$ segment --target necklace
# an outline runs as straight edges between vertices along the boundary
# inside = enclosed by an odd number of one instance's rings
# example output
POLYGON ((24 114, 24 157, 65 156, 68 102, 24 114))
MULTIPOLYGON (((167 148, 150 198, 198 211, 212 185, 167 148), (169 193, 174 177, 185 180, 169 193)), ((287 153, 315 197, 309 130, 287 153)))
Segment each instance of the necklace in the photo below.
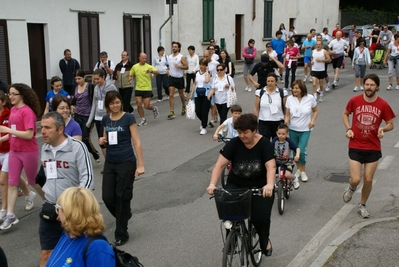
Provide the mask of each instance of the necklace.
POLYGON ((60 258, 64 255, 65 251, 67 251, 69 247, 73 244, 76 239, 75 238, 73 239, 72 240, 64 250, 63 248, 64 244, 70 239, 68 238, 66 238, 60 247, 60 248, 54 256, 52 260, 48 265, 49 267, 56 266, 53 264, 57 263, 60 258), (57 255, 61 252, 63 253, 59 255, 60 256, 57 255), (56 258, 57 256, 59 257, 57 258, 56 258))

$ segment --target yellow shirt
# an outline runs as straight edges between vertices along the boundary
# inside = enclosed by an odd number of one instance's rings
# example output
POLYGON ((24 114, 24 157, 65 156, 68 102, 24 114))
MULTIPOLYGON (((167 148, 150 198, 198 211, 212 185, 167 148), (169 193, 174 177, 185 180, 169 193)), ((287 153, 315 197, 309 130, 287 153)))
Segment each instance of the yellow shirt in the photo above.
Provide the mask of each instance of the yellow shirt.
POLYGON ((142 91, 152 91, 151 80, 151 73, 146 73, 147 70, 153 71, 157 71, 157 69, 151 65, 146 63, 144 65, 140 65, 140 63, 137 63, 131 68, 130 72, 130 76, 135 77, 136 79, 136 86, 135 90, 142 91))

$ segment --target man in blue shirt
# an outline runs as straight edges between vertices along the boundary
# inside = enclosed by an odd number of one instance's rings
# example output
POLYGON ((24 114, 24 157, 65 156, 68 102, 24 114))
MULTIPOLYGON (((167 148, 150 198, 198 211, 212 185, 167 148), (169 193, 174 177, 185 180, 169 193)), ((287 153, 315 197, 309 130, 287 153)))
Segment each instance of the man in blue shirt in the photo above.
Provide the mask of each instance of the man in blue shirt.
MULTIPOLYGON (((303 43, 301 49, 301 50, 305 50, 304 55, 304 73, 305 77, 303 81, 306 82, 307 82, 308 78, 308 68, 311 69, 311 62, 312 52, 312 48, 316 43, 316 41, 312 39, 312 35, 310 32, 307 36, 307 38, 303 43)), ((312 82, 312 78, 310 76, 310 82, 312 82)))
MULTIPOLYGON (((283 34, 279 29, 276 33, 276 38, 273 38, 270 43, 273 49, 274 50, 276 51, 278 60, 283 64, 284 60, 282 56, 284 54, 284 50, 286 46, 286 44, 284 40, 282 38, 282 34, 283 34)), ((281 69, 279 70, 280 76, 280 81, 282 84, 283 80, 282 78, 283 74, 282 73, 283 69, 281 69)))

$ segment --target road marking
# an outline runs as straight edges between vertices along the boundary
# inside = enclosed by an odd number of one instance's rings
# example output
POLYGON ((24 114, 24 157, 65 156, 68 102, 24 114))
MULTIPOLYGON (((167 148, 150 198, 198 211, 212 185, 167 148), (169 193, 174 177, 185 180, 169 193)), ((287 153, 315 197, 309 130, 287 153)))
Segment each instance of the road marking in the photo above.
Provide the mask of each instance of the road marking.
POLYGON ((289 264, 287 267, 299 267, 304 266, 307 260, 311 258, 315 253, 320 246, 335 229, 340 225, 343 220, 353 209, 357 205, 353 204, 345 204, 332 218, 312 239, 302 250, 289 264))
POLYGON ((378 166, 377 169, 379 170, 383 170, 388 168, 388 167, 391 163, 395 157, 396 156, 386 156, 381 162, 378 166))
POLYGON ((399 140, 394 146, 394 148, 399 148, 399 140))

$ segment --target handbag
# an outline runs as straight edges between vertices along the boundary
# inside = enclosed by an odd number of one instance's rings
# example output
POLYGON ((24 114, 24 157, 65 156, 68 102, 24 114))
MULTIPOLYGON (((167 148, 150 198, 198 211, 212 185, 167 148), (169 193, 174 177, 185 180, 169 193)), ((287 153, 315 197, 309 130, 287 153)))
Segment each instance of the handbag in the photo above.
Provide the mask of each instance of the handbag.
POLYGON ((227 93, 227 108, 228 108, 237 103, 237 95, 235 90, 229 89, 227 93))
POLYGON ((186 107, 186 117, 189 119, 194 119, 195 121, 195 104, 193 100, 189 100, 186 107))

